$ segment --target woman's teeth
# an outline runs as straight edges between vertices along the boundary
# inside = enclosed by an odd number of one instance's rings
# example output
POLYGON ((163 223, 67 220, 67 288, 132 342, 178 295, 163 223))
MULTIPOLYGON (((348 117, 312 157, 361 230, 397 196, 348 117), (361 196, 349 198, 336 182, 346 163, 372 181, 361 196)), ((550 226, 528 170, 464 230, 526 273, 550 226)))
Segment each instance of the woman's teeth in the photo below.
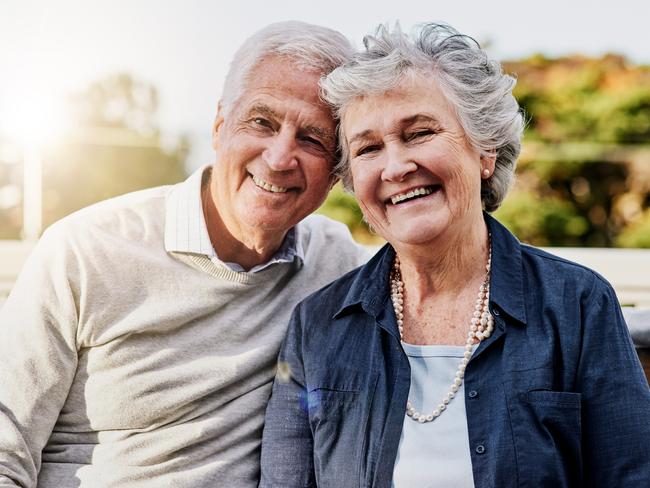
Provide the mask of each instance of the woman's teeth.
POLYGON ((425 196, 433 193, 432 188, 428 187, 419 188, 410 191, 406 193, 396 195, 391 197, 392 204, 396 204, 401 202, 407 200, 411 199, 415 197, 425 196))
POLYGON ((255 185, 265 190, 276 193, 283 193, 288 191, 288 189, 283 187, 273 185, 251 174, 253 181, 255 185))

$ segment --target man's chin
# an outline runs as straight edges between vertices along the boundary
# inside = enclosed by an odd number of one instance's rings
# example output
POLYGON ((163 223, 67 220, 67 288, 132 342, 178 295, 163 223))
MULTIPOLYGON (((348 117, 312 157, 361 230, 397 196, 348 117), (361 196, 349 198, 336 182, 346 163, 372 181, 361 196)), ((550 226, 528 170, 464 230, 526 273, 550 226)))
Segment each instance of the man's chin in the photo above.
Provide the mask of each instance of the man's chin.
POLYGON ((261 231, 284 233, 296 225, 304 216, 297 218, 290 218, 287 212, 278 211, 276 212, 266 212, 262 214, 257 214, 241 220, 250 228, 261 231))

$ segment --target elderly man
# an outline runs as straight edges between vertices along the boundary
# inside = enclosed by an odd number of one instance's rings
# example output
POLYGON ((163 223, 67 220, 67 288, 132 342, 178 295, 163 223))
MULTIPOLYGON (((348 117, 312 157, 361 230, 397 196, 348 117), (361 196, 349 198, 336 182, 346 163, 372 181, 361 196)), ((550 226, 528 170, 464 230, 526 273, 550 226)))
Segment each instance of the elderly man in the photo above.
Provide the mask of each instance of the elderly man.
POLYGON ((352 49, 342 34, 318 26, 289 22, 268 26, 248 40, 237 53, 226 81, 212 134, 217 161, 176 186, 146 190, 97 204, 62 220, 47 231, 32 254, 0 314, 0 487, 165 487, 256 486, 263 415, 273 379, 275 360, 292 307, 303 297, 359 264, 366 256, 342 225, 318 216, 303 219, 321 204, 334 181, 331 172, 336 157, 335 122, 319 95, 318 80, 345 60, 352 49))

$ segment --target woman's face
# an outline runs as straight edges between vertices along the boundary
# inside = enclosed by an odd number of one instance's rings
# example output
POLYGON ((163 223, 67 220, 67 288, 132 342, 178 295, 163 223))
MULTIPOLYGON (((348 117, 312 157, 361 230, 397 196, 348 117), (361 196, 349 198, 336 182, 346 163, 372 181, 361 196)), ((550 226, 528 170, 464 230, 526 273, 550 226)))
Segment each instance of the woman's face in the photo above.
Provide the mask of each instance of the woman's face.
POLYGON ((471 147, 450 105, 435 82, 420 76, 414 76, 403 80, 396 88, 384 94, 361 97, 352 103, 345 112, 342 120, 344 137, 350 151, 350 166, 354 190, 366 219, 378 234, 394 245, 401 243, 416 245, 425 244, 448 232, 465 231, 483 218, 480 194, 482 170, 487 167, 491 176, 493 169, 493 158, 482 159, 478 150, 471 147))

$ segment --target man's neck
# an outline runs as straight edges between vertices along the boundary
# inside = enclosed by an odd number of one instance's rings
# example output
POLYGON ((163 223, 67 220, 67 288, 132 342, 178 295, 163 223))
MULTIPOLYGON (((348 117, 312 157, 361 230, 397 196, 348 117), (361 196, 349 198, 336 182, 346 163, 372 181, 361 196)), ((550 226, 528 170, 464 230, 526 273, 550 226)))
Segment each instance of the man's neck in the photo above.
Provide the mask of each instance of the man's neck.
POLYGON ((221 261, 229 263, 236 263, 247 271, 258 265, 268 262, 279 250, 286 236, 287 232, 280 234, 276 232, 265 232, 259 229, 245 229, 241 226, 231 229, 224 221, 211 195, 211 186, 209 180, 203 184, 201 190, 201 197, 204 216, 209 237, 213 248, 221 261))

